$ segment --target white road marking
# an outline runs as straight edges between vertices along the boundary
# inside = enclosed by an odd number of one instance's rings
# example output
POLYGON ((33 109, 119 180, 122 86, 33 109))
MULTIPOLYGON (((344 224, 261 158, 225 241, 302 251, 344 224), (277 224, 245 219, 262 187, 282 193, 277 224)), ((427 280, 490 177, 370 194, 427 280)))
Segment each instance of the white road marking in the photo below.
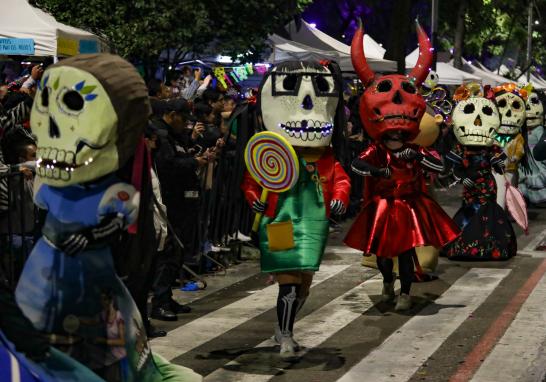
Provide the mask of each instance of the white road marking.
POLYGON ((492 269, 472 268, 460 278, 432 304, 427 306, 389 337, 378 347, 346 373, 338 382, 360 382, 367 381, 380 382, 384 381, 395 382, 407 381, 418 369, 440 346, 485 300, 504 278, 510 273, 511 269, 492 269))
MULTIPOLYGON (((223 307, 173 330, 165 337, 156 338, 151 341, 153 351, 158 353, 169 361, 211 340, 275 307, 278 291, 278 285, 271 285, 249 296, 223 307)), ((351 265, 335 265, 323 264, 315 276, 312 287, 326 280, 347 269, 351 265)))
POLYGON ((543 230, 541 233, 537 234, 535 238, 529 242, 527 246, 522 250, 518 251, 518 254, 528 255, 532 257, 539 258, 546 258, 546 251, 536 251, 535 248, 542 242, 546 239, 546 230, 543 230))
MULTIPOLYGON (((380 294, 383 286, 381 275, 377 275, 331 301, 319 309, 296 322, 295 329, 295 337, 303 348, 298 354, 302 355, 321 344, 337 332, 359 317, 374 305, 369 296, 380 294)), ((247 382, 267 382, 276 376, 269 374, 254 374, 237 371, 229 370, 229 366, 236 366, 243 363, 244 355, 210 374, 205 378, 205 382, 224 382, 228 381, 247 382)), ((276 345, 273 340, 269 339, 257 345, 256 349, 272 347, 276 345)), ((278 355, 274 354, 275 358, 278 363, 278 355)), ((376 272, 369 270, 369 275, 376 272)))
POLYGON ((363 251, 362 250, 358 250, 347 246, 327 246, 325 250, 325 253, 344 254, 357 254, 362 255, 363 251))
POLYGON ((479 382, 516 381, 520 382, 531 381, 543 381, 546 374, 546 351, 545 347, 546 337, 546 284, 546 276, 543 276, 520 310, 512 323, 473 377, 472 382, 479 382))

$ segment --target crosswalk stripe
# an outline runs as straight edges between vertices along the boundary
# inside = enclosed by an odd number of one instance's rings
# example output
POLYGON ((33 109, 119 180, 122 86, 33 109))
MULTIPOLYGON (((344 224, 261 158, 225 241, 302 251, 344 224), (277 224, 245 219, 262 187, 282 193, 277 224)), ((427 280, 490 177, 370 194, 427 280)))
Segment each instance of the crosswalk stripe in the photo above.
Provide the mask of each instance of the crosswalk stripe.
POLYGON ((358 382, 367 381, 380 382, 384 381, 395 382, 407 381, 418 369, 440 346, 486 299, 506 276, 510 273, 511 269, 495 269, 473 268, 461 277, 432 304, 428 305, 388 338, 378 347, 346 373, 338 382, 358 382))
MULTIPOLYGON (((374 304, 368 296, 380 294, 383 286, 381 275, 377 275, 355 287, 298 321, 295 326, 295 334, 298 341, 303 348, 298 354, 301 356, 322 343, 356 319, 362 316, 363 312, 372 308, 374 304)), ((244 355, 228 363, 224 368, 216 370, 205 378, 205 382, 224 382, 228 381, 249 382, 267 382, 276 376, 269 374, 254 374, 231 370, 229 368, 242 363, 244 355)), ((257 349, 275 346, 275 342, 269 339, 257 345, 257 349)))
POLYGON ((544 346, 546 339, 546 299, 546 276, 543 276, 538 284, 521 308, 511 325, 478 370, 472 380, 474 382, 519 381, 543 381, 546 374, 546 356, 544 346))
MULTIPOLYGON (((233 303, 223 307, 189 323, 172 330, 168 336, 157 338, 151 341, 152 349, 168 360, 171 360, 211 340, 273 308, 276 302, 278 291, 277 285, 271 285, 233 303)), ((350 265, 337 265, 323 264, 314 278, 312 287, 332 277, 350 267, 350 265)))

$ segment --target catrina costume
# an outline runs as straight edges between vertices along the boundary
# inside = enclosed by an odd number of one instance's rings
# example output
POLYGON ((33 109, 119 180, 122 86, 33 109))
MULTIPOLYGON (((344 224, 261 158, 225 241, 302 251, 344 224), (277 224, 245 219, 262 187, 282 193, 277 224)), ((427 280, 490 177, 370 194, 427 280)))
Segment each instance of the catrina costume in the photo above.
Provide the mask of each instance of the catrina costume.
POLYGON ((499 146, 494 145, 495 139, 500 123, 500 117, 495 102, 478 94, 460 100, 453 112, 453 132, 459 143, 446 157, 453 163, 454 174, 464 185, 462 206, 454 216, 454 220, 462 230, 462 235, 446 248, 447 256, 453 260, 500 260, 507 259, 515 255, 517 250, 516 236, 506 213, 496 201, 497 195, 492 169, 503 175, 506 155, 499 146))
POLYGON ((535 146, 541 142, 541 138, 544 133, 544 106, 539 96, 536 92, 532 92, 527 100, 526 109, 526 120, 528 132, 528 138, 527 142, 528 148, 528 159, 529 171, 527 172, 520 168, 519 175, 519 182, 518 187, 527 200, 535 204, 540 204, 546 202, 546 162, 542 160, 538 160, 533 153, 535 146))
POLYGON ((16 289, 16 301, 37 330, 45 334, 52 345, 64 351, 107 381, 198 381, 202 379, 194 373, 169 364, 159 356, 152 354, 141 317, 126 287, 116 275, 109 243, 123 230, 128 229, 137 219, 139 194, 133 185, 121 181, 115 173, 129 164, 137 146, 143 152, 142 133, 151 112, 145 84, 131 64, 115 55, 100 54, 71 57, 48 68, 39 84, 31 115, 31 126, 38 139, 36 204, 48 212, 42 234, 27 261, 16 289))
POLYGON ((319 269, 329 233, 329 216, 344 214, 350 194, 350 180, 338 161, 334 151, 343 149, 344 112, 341 93, 341 73, 336 63, 330 63, 326 66, 313 61, 290 61, 281 63, 267 74, 260 89, 258 100, 264 128, 283 136, 295 149, 299 159, 300 173, 298 180, 293 188, 283 193, 270 193, 265 203, 260 202, 261 188, 247 172, 242 186, 246 199, 255 211, 264 214, 258 232, 262 272, 274 274, 279 285, 279 293, 277 303, 278 326, 275 332, 275 338, 280 344, 280 356, 287 358, 293 357, 299 347, 293 338, 293 327, 296 315, 303 305, 308 295, 314 272, 319 269))
POLYGON ((402 288, 396 307, 397 310, 405 310, 411 307, 410 291, 414 270, 415 247, 428 246, 441 247, 458 236, 458 228, 435 201, 427 193, 422 169, 440 172, 443 168, 442 161, 423 148, 409 143, 419 134, 419 123, 425 110, 425 102, 417 89, 426 78, 432 61, 431 43, 421 27, 417 26, 420 49, 420 56, 416 66, 408 76, 394 74, 376 78, 366 61, 362 42, 364 33, 361 25, 353 38, 351 54, 353 65, 366 89, 360 103, 360 113, 364 127, 374 142, 352 163, 352 168, 356 173, 366 177, 362 209, 345 239, 345 243, 349 246, 377 256, 378 267, 384 277, 383 301, 394 300, 393 258, 397 257, 402 288), (395 240, 391 239, 393 234, 397 235, 395 240))
POLYGON ((525 107, 527 96, 527 90, 518 88, 515 83, 506 83, 494 88, 495 100, 500 115, 501 121, 495 140, 495 144, 501 147, 506 155, 505 169, 503 174, 493 172, 497 187, 497 202, 504 210, 506 206, 506 180, 516 187, 518 181, 517 177, 521 162, 525 171, 527 170, 525 131, 526 113, 525 107))

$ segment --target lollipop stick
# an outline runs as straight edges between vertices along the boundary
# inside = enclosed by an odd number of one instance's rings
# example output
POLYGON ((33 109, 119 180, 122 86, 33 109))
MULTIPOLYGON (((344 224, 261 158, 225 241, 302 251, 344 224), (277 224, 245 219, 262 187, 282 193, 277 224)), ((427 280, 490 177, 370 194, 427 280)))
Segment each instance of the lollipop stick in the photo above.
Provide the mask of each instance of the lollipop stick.
MULTIPOLYGON (((256 213, 252 229, 253 232, 258 232, 259 227, 262 216, 262 213, 256 213)), ((261 202, 264 203, 267 201, 268 194, 269 192, 268 190, 264 188, 262 191, 260 199, 261 202)))

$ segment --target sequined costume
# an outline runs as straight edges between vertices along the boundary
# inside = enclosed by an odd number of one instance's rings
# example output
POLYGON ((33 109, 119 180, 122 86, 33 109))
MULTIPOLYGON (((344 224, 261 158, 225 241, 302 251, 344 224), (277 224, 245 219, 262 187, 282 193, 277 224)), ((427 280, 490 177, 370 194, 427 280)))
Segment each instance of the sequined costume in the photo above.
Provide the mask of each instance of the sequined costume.
POLYGON ((437 172, 442 165, 426 149, 416 146, 411 146, 419 153, 419 157, 409 160, 399 158, 391 151, 378 144, 371 144, 360 156, 360 160, 364 161, 371 170, 366 178, 362 210, 345 238, 345 243, 349 246, 382 257, 392 258, 415 247, 428 245, 440 248, 457 237, 459 230, 452 220, 432 198, 428 195, 423 175, 423 165, 437 172), (391 168, 391 177, 374 176, 374 169, 391 168), (396 240, 390 239, 396 233, 396 240))

